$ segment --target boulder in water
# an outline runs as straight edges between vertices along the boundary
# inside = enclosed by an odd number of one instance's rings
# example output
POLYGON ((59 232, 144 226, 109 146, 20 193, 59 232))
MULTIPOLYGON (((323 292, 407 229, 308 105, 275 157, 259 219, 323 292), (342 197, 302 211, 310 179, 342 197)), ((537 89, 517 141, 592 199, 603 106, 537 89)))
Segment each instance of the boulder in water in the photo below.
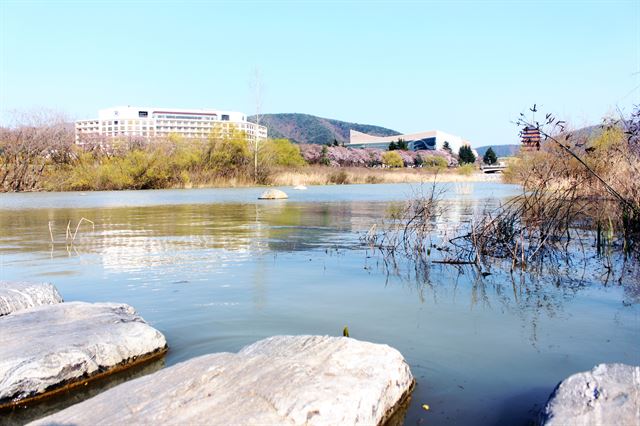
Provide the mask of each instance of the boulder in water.
POLYGON ((368 343, 345 337, 311 336, 275 336, 255 343, 236 353, 220 353, 201 356, 172 366, 150 375, 117 386, 95 397, 33 423, 38 425, 71 424, 79 426, 101 424, 197 424, 218 425, 239 424, 382 425, 410 395, 414 381, 408 365, 398 351, 386 345, 368 343))
POLYGON ((590 371, 574 374, 561 382, 554 391, 541 414, 541 424, 547 426, 564 425, 588 425, 592 426, 619 425, 640 425, 640 367, 621 364, 599 364, 590 371))
POLYGON ((13 406, 55 391, 71 387, 95 377, 155 358, 166 351, 166 340, 162 334, 150 326, 129 306, 124 304, 71 302, 37 307, 13 313, 0 318, 0 408, 13 406))
POLYGON ((259 199, 271 200, 276 199, 287 199, 288 195, 284 192, 280 190, 276 189, 269 189, 265 191, 260 195, 259 199))
POLYGON ((63 300, 57 289, 51 283, 43 283, 19 281, 0 281, 0 316, 7 315, 22 310, 42 305, 54 304, 61 303, 63 300))

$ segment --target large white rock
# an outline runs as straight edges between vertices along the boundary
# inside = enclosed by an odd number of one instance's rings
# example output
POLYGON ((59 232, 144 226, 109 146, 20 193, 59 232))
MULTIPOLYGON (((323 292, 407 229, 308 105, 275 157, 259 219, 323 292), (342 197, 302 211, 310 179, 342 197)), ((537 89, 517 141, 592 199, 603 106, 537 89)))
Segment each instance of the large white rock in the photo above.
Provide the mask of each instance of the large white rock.
POLYGON ((408 396, 413 384, 413 378, 408 366, 400 353, 389 346, 358 341, 350 338, 321 336, 277 336, 263 340, 244 348, 237 354, 221 353, 202 356, 170 367, 153 374, 118 386, 88 400, 33 423, 40 425, 66 424, 81 425, 148 424, 176 425, 193 424, 291 425, 296 424, 325 425, 380 424, 390 415, 401 400, 408 396))
POLYGON ((574 374, 560 383, 550 398, 541 415, 541 424, 551 426, 587 425, 591 426, 606 425, 640 425, 640 367, 621 364, 600 364, 591 371, 574 374))
POLYGON ((55 287, 49 283, 22 282, 12 281, 0 281, 0 317, 18 311, 41 305, 62 303, 63 299, 55 287))
POLYGON ((13 404, 20 401, 109 370, 165 348, 166 340, 162 334, 150 326, 129 306, 124 304, 71 302, 37 307, 0 317, 0 406, 13 404))
POLYGON ((259 199, 287 199, 288 195, 284 192, 280 190, 276 189, 269 189, 265 191, 260 195, 259 199))

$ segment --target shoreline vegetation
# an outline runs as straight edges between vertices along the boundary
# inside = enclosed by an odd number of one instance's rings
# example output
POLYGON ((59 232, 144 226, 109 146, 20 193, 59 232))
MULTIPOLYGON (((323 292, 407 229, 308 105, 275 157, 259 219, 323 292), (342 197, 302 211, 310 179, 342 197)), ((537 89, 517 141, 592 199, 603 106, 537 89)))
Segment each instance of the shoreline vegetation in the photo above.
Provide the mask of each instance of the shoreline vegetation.
POLYGON ((437 220, 443 213, 440 202, 443 189, 432 186, 424 193, 417 193, 399 210, 371 230, 362 240, 372 248, 379 250, 393 267, 398 258, 408 259, 419 270, 430 264, 432 248, 447 255, 440 263, 475 265, 482 274, 490 274, 491 266, 525 270, 551 270, 556 275, 559 267, 570 269, 579 259, 599 266, 604 282, 616 276, 619 283, 637 268, 640 251, 640 163, 640 108, 636 108, 629 120, 607 121, 592 134, 587 135, 566 131, 563 122, 548 114, 544 123, 521 122, 524 128, 534 128, 543 137, 538 147, 526 150, 510 163, 504 175, 504 181, 521 185, 522 193, 491 210, 478 213, 449 235, 435 237, 437 220))
POLYGON ((387 150, 369 148, 357 149, 336 145, 295 144, 286 139, 270 139, 256 143, 243 132, 233 129, 225 133, 215 131, 205 140, 187 139, 175 134, 151 139, 137 137, 117 138, 95 137, 85 138, 76 143, 73 129, 62 120, 53 119, 45 114, 10 128, 0 128, 0 192, 76 191, 197 188, 216 187, 281 186, 343 184, 412 183, 439 181, 454 182, 497 181, 497 176, 484 176, 474 163, 475 159, 460 158, 449 149, 417 151, 398 149, 393 142, 387 150))
POLYGON ((435 181, 441 183, 497 182, 501 182, 501 175, 491 174, 485 174, 481 172, 461 173, 455 169, 438 170, 415 168, 392 169, 348 167, 331 170, 326 170, 327 166, 311 166, 300 169, 294 170, 280 170, 273 173, 272 184, 273 186, 318 185, 345 184, 381 184, 404 183, 431 183, 435 181))

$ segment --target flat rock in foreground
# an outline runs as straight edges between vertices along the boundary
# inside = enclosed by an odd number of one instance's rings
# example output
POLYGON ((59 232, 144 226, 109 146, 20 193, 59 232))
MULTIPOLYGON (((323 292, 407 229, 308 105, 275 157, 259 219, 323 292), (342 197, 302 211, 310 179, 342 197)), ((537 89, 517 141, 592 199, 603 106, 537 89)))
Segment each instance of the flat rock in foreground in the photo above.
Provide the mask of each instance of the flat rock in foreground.
POLYGON ((0 281, 0 317, 8 314, 37 306, 61 303, 63 301, 61 296, 55 287, 49 283, 22 282, 14 281, 0 281))
POLYGON ((542 425, 588 425, 592 426, 601 425, 640 425, 640 367, 621 364, 600 364, 591 371, 574 374, 560 383, 550 398, 542 413, 542 425))
POLYGON ((166 347, 166 341, 163 335, 143 321, 130 306, 124 304, 71 302, 38 307, 14 313, 0 318, 0 406, 7 406, 44 393, 126 365, 154 353, 163 351, 166 347))
POLYGON ((373 425, 383 423, 413 387, 413 377, 400 352, 388 346, 358 341, 350 338, 321 336, 275 336, 246 347, 236 354, 224 353, 205 355, 170 367, 153 374, 118 386, 88 400, 33 423, 42 425, 65 424, 83 425, 144 424, 279 424, 347 425, 352 424, 373 425))

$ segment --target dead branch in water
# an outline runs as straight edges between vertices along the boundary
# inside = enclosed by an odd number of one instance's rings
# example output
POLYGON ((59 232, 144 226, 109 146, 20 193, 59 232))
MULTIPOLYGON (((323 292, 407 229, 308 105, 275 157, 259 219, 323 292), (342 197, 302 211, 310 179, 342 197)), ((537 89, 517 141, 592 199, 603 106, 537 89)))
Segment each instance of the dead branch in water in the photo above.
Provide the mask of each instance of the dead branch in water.
POLYGON ((95 223, 92 221, 83 217, 79 220, 79 221, 73 234, 72 241, 74 241, 78 232, 79 228, 83 221, 85 221, 92 224, 92 228, 95 232, 95 223))
MULTIPOLYGON (((80 226, 84 222, 89 222, 92 226, 92 230, 95 231, 95 223, 91 220, 84 217, 81 217, 76 226, 75 231, 71 232, 71 220, 68 221, 65 231, 65 242, 72 245, 76 238, 78 234, 80 226)), ((53 233, 53 226, 52 228, 53 221, 48 221, 48 228, 50 236, 51 242, 53 244, 55 244, 55 241, 53 233)))
POLYGON ((361 240, 370 247, 375 248, 384 253, 386 257, 393 257, 397 253, 416 259, 429 255, 431 247, 430 238, 434 225, 434 220, 442 215, 443 208, 440 202, 445 191, 442 187, 437 189, 435 179, 426 192, 422 185, 404 205, 398 208, 391 213, 385 222, 380 225, 374 224, 361 240))

